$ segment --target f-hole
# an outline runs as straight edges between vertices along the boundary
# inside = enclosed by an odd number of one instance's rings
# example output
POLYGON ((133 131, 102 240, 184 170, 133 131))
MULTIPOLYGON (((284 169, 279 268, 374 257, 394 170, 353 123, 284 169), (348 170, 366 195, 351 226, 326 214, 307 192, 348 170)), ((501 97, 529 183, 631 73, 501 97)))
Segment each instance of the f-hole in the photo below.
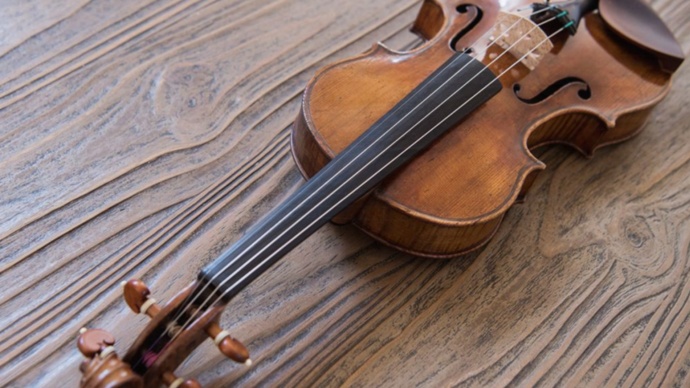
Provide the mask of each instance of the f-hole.
POLYGON ((549 98, 565 87, 571 84, 579 84, 582 86, 578 92, 579 97, 584 100, 589 100, 592 96, 592 92, 590 86, 582 79, 575 77, 567 77, 557 81, 548 87, 532 98, 527 98, 520 96, 521 86, 519 83, 514 85, 513 88, 515 95, 519 100, 527 104, 537 104, 549 98))
MULTIPOLYGON (((450 41, 450 48, 457 52, 464 52, 467 48, 462 47, 460 48, 456 47, 459 40, 478 25, 482 19, 483 15, 483 12, 480 8, 470 4, 462 4, 457 7, 456 10, 459 14, 465 14, 469 13, 471 7, 472 8, 476 9, 477 14, 473 21, 465 28, 458 32, 450 41)), ((471 54, 471 50, 469 53, 471 54)))

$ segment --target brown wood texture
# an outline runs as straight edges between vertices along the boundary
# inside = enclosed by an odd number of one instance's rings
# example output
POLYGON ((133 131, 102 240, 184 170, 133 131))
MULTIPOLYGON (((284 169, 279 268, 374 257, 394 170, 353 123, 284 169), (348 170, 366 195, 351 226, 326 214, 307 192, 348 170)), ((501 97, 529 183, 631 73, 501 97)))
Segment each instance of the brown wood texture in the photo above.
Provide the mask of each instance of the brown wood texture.
MULTIPOLYGON (((115 335, 121 356, 149 318, 133 314, 122 300, 121 280, 142 278, 158 301, 166 301, 194 279, 196 272, 239 237, 242 232, 303 182, 289 154, 289 128, 299 107, 301 91, 316 70, 329 63, 361 53, 379 39, 394 48, 413 47, 419 40, 408 32, 421 3, 395 0, 307 1, 44 1, 2 3, 0 62, 0 387, 77 387, 81 357, 74 344, 81 326, 103 327, 115 335)), ((175 374, 198 379, 204 387, 243 386, 687 386, 690 363, 690 141, 690 66, 681 67, 669 96, 655 110, 641 135, 619 146, 600 150, 592 161, 558 146, 538 155, 550 167, 535 180, 526 203, 510 210, 495 238, 484 251, 459 260, 441 261, 415 258, 386 248, 352 227, 327 225, 231 302, 220 323, 249 347, 254 363, 251 368, 231 363, 208 340, 175 374)), ((688 52, 690 48, 690 2, 675 0, 651 0, 688 52)))

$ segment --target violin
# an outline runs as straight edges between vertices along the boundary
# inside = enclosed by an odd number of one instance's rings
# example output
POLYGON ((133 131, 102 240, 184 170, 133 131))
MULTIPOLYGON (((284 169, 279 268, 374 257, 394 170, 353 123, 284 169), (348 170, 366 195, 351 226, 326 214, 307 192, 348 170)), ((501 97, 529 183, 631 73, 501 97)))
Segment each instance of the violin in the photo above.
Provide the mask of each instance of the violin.
POLYGON ((510 206, 523 200, 544 165, 532 152, 537 148, 556 143, 566 144, 590 158, 598 148, 628 140, 640 131, 653 108, 669 93, 673 75, 685 59, 681 47, 664 23, 642 0, 501 1, 495 0, 425 0, 412 29, 425 42, 411 51, 397 52, 379 43, 364 54, 335 63, 319 71, 307 85, 291 137, 293 158, 308 182, 269 213, 217 259, 199 273, 198 278, 165 304, 159 306, 144 283, 134 279, 124 284, 124 300, 133 311, 152 318, 121 359, 114 350, 115 339, 104 330, 82 330, 77 347, 86 358, 81 365, 81 388, 152 387, 188 388, 201 386, 196 380, 175 375, 175 370, 203 341, 210 339, 226 357, 247 366, 252 364, 247 348, 220 326, 219 318, 226 305, 244 288, 325 223, 354 224, 372 238, 401 251, 422 257, 447 258, 464 255, 487 245, 510 206))

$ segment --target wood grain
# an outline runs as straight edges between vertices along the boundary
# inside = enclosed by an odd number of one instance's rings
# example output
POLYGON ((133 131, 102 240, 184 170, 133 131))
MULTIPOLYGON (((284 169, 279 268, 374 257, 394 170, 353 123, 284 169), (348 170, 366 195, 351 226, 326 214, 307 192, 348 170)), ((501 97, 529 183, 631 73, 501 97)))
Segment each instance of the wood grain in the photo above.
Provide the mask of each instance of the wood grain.
MULTIPOLYGON (((195 278, 195 273, 303 182, 289 155, 289 126, 299 107, 299 93, 318 67, 364 51, 379 39, 396 48, 412 47, 419 41, 407 31, 420 6, 413 0, 296 1, 183 0, 151 1, 64 1, 59 7, 43 0, 0 4, 0 188, 0 385, 11 387, 76 387, 81 358, 74 345, 79 327, 104 327, 114 334, 123 350, 143 327, 145 318, 133 315, 122 300, 119 281, 142 277, 158 300, 165 300, 195 278)), ((221 322, 248 346, 256 363, 250 369, 230 363, 208 342, 176 374, 197 378, 205 387, 240 386, 687 386, 690 363, 690 110, 690 66, 684 65, 678 74, 671 94, 654 112, 643 134, 630 142, 600 151, 589 161, 563 148, 550 148, 539 156, 549 167, 535 182, 525 204, 512 209, 487 250, 457 261, 420 260, 385 248, 351 227, 325 226, 232 302, 221 322)), ((650 1, 690 51, 690 3, 676 0, 650 1)))

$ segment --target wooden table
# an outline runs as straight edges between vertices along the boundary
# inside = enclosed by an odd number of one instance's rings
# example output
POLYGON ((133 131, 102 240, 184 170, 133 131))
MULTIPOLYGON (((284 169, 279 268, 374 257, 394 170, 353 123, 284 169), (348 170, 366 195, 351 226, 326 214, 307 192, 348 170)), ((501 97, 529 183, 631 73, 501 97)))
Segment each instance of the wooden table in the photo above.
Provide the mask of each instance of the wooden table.
MULTIPOLYGON (((303 183, 289 154, 288 135, 304 85, 320 66, 365 51, 375 40, 397 48, 411 47, 418 41, 407 31, 420 5, 416 0, 297 1, 181 0, 77 0, 65 1, 27 0, 0 4, 0 384, 12 387, 77 387, 81 357, 74 345, 80 327, 107 327, 117 338, 121 353, 147 321, 131 313, 121 299, 120 281, 142 277, 158 300, 165 301, 258 219, 303 183)), ((177 373, 198 378, 205 387, 242 386, 601 386, 689 386, 690 360, 690 65, 680 70, 670 97, 659 106, 642 134, 628 143, 601 151, 590 161, 564 148, 553 148, 539 155, 550 167, 536 182, 526 204, 512 209, 497 236, 483 253, 450 261, 424 260, 396 252, 374 242, 354 228, 327 225, 238 297, 223 317, 224 325, 249 346, 256 364, 250 368, 232 364, 207 342, 177 373)), ((690 1, 654 0, 653 4, 684 44, 690 50, 690 1)))

